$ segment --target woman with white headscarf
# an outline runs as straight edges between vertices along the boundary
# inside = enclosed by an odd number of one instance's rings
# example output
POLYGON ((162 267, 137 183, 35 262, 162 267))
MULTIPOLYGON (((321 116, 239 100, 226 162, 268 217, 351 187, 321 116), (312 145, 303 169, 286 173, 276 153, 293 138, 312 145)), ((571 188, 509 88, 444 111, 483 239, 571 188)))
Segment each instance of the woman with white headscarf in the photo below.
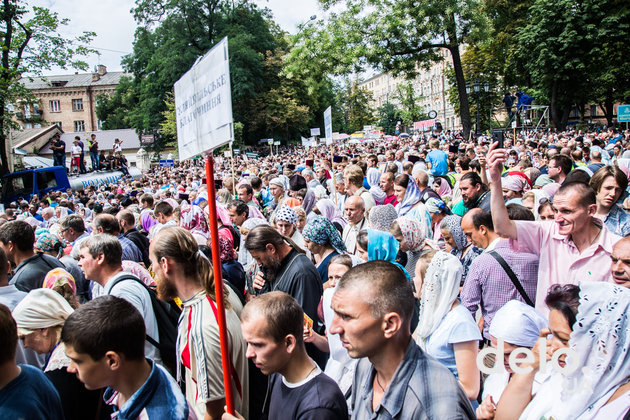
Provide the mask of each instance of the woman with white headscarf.
POLYGON ((417 263, 414 281, 417 296, 420 300, 419 322, 415 334, 420 347, 444 365, 456 376, 471 402, 475 403, 480 387, 480 373, 476 363, 478 344, 482 337, 476 323, 467 309, 457 300, 462 272, 462 265, 456 257, 443 251, 432 251, 424 254, 417 263))
POLYGON ((62 328, 66 320, 74 310, 67 300, 58 293, 47 286, 54 286, 56 281, 52 280, 50 285, 45 283, 43 288, 35 289, 28 293, 12 312, 17 325, 19 337, 23 340, 24 346, 42 354, 50 353, 44 371, 59 393, 65 418, 70 420, 77 419, 85 419, 87 413, 89 418, 95 418, 94 412, 98 414, 101 406, 100 414, 97 418, 109 418, 110 409, 104 404, 99 404, 101 396, 100 390, 87 390, 74 373, 66 371, 71 361, 66 355, 64 346, 60 339, 62 328))
POLYGON ((386 197, 385 193, 380 187, 380 180, 381 174, 378 169, 374 168, 369 168, 367 171, 367 182, 370 187, 369 191, 372 195, 377 205, 383 204, 386 197))
MULTIPOLYGON (((496 312, 489 331, 491 338, 492 346, 497 349, 498 358, 493 369, 501 371, 492 373, 485 379, 481 405, 476 410, 477 420, 485 420, 494 418, 495 407, 507 385, 513 372, 509 362, 510 355, 518 348, 533 348, 543 328, 547 327, 547 320, 531 306, 517 300, 510 300, 496 312)), ((533 392, 536 393, 538 388, 547 376, 539 372, 536 377, 533 384, 533 392)))
POLYGON ((551 368, 547 364, 548 378, 540 387, 535 395, 531 393, 533 380, 540 365, 538 347, 542 345, 541 341, 537 342, 532 352, 534 356, 531 363, 523 364, 523 368, 532 367, 531 372, 526 374, 514 374, 503 394, 497 408, 496 418, 545 419, 565 420, 626 419, 630 403, 630 319, 630 290, 610 283, 594 282, 581 282, 579 286, 571 285, 553 285, 544 301, 550 309, 549 330, 552 334, 551 340, 545 340, 547 361, 561 349, 558 366, 551 368), (557 368, 565 368, 565 373, 557 368))

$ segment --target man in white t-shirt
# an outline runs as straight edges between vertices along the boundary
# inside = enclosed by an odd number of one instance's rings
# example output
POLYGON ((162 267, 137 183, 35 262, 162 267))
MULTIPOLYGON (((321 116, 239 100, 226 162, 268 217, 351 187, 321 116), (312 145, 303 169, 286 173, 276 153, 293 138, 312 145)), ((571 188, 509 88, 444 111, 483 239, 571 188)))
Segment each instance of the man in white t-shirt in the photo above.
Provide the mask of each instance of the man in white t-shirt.
MULTIPOLYGON (((211 262, 199 251, 197 243, 190 232, 180 227, 169 227, 161 230, 151 242, 149 255, 156 278, 159 296, 163 299, 169 299, 177 296, 183 301, 183 309, 178 327, 177 352, 178 364, 184 368, 177 376, 185 378, 186 388, 186 398, 194 410, 198 418, 219 419, 223 413, 225 402, 225 396, 216 302, 211 262)), ((232 388, 232 393, 235 409, 247 416, 249 405, 249 377, 245 342, 242 336, 238 315, 242 307, 238 298, 224 287, 225 303, 225 317, 230 353, 232 388)))
MULTIPOLYGON (((101 295, 113 295, 127 300, 141 313, 145 323, 147 336, 151 337, 155 342, 159 342, 159 332, 156 318, 153 310, 149 293, 145 287, 138 281, 131 279, 125 279, 117 282, 117 278, 133 275, 123 272, 122 265, 122 247, 117 237, 109 234, 96 234, 81 243, 80 253, 78 265, 81 267, 86 279, 96 282, 103 288, 101 295)), ((159 349, 147 340, 145 344, 145 356, 158 363, 162 363, 159 349)))
POLYGON ((82 149, 79 145, 80 137, 76 136, 73 142, 73 145, 71 149, 71 154, 72 158, 71 163, 71 172, 77 171, 76 172, 78 175, 80 171, 80 161, 82 149))

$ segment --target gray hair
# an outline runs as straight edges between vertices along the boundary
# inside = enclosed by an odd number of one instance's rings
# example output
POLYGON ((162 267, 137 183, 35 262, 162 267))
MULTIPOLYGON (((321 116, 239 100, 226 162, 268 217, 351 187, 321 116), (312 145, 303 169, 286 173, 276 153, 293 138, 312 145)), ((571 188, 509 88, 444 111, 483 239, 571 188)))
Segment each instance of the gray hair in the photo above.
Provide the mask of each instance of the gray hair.
POLYGON ((87 247, 92 258, 96 258, 103 253, 106 264, 111 267, 121 266, 122 262, 122 248, 119 239, 115 236, 108 234, 98 234, 89 237, 81 243, 81 249, 82 249, 87 247))

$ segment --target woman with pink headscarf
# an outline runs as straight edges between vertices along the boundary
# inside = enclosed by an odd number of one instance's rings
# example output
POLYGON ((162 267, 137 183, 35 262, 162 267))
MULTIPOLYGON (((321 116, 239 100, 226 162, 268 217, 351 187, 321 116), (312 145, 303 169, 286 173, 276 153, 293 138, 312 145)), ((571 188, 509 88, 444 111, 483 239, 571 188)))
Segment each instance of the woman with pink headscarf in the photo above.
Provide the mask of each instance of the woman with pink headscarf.
POLYGON ((523 194, 531 190, 531 182, 527 176, 521 172, 514 171, 509 173, 501 179, 504 200, 505 199, 507 204, 522 204, 522 198, 523 194))
POLYGON ((210 238, 208 221, 204 212, 200 207, 193 205, 185 205, 181 207, 180 220, 180 226, 189 231, 200 245, 206 245, 210 238))

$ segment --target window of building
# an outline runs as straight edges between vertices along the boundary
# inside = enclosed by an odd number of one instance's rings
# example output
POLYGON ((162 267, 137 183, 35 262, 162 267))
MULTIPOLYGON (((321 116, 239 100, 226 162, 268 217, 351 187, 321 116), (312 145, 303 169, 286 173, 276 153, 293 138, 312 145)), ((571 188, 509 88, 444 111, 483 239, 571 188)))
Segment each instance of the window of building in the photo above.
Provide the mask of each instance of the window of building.
POLYGON ((60 128, 62 128, 62 122, 60 121, 55 121, 57 122, 52 122, 53 125, 57 125, 60 128))
POLYGON ((596 117, 597 115, 597 105, 591 105, 590 108, 590 116, 592 117, 596 117))
POLYGON ((83 109, 83 102, 81 98, 77 99, 72 99, 72 107, 73 111, 82 111, 83 109))
POLYGON ((102 130, 103 121, 97 119, 97 128, 98 130, 102 130))
POLYGON ((49 101, 50 107, 50 112, 61 112, 60 109, 60 100, 51 100, 49 101))
POLYGON ((74 121, 74 131, 77 132, 84 132, 85 130, 85 122, 82 120, 78 121, 74 121))
POLYGON ((31 123, 25 123, 24 125, 24 129, 29 129, 33 128, 33 124, 31 123))
POLYGON ((31 109, 29 104, 25 104, 27 105, 24 105, 24 117, 28 119, 29 118, 31 118, 31 109))

